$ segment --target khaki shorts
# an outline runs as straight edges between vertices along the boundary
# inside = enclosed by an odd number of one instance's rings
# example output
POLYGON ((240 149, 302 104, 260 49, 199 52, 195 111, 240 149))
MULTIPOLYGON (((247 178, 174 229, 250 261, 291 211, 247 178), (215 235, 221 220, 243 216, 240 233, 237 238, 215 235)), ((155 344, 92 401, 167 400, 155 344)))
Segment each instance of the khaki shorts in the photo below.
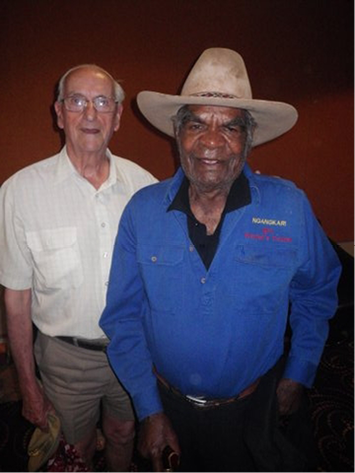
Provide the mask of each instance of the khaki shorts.
POLYGON ((101 409, 103 414, 124 421, 135 419, 131 401, 127 393, 118 381, 109 365, 107 357, 105 352, 85 349, 70 344, 52 337, 47 336, 38 331, 35 346, 35 355, 45 390, 48 397, 53 404, 61 420, 63 432, 67 442, 74 444, 86 437, 96 425, 100 417, 101 409))

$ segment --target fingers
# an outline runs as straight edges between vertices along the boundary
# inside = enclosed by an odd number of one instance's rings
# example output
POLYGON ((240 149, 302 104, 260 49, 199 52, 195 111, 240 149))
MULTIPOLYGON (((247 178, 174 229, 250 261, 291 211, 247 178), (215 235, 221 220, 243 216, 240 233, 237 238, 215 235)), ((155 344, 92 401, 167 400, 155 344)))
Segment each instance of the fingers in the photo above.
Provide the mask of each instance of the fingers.
POLYGON ((154 473, 155 472, 160 472, 164 471, 162 461, 161 453, 157 454, 155 454, 151 456, 152 465, 154 473))
POLYGON ((162 453, 162 460, 163 470, 166 471, 176 471, 177 468, 179 464, 180 460, 178 453, 172 449, 170 445, 167 445, 164 449, 162 453))
POLYGON ((23 398, 22 415, 30 422, 45 431, 49 430, 48 429, 48 415, 52 413, 55 414, 56 412, 52 404, 42 392, 41 395, 34 399, 33 397, 23 398))
POLYGON ((24 418, 25 418, 31 423, 45 431, 48 429, 48 421, 47 414, 43 414, 40 410, 34 409, 34 410, 26 408, 22 408, 22 414, 24 418))
POLYGON ((162 413, 158 413, 148 417, 142 421, 139 434, 138 449, 143 457, 151 459, 152 465, 154 471, 167 471, 167 469, 172 470, 171 468, 164 468, 162 456, 164 451, 167 459, 176 462, 177 458, 180 453, 180 449, 177 437, 171 426, 169 419, 162 413))

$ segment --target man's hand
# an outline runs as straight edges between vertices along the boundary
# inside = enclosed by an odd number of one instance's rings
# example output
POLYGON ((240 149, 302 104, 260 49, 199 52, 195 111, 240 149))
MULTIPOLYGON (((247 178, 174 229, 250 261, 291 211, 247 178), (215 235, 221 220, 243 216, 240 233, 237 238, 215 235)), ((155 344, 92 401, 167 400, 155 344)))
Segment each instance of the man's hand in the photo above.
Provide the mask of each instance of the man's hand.
POLYGON ((36 381, 31 387, 22 388, 23 398, 22 415, 29 421, 33 424, 39 427, 43 430, 46 430, 48 427, 48 412, 55 412, 54 408, 46 396, 41 385, 36 381))
POLYGON ((282 378, 279 383, 276 391, 279 405, 279 411, 280 415, 289 415, 297 411, 299 407, 302 398, 303 390, 303 385, 297 382, 286 378, 282 378))
POLYGON ((162 452, 168 444, 176 453, 180 455, 180 448, 177 437, 173 429, 169 420, 165 414, 161 412, 148 417, 143 420, 140 427, 138 442, 138 450, 143 457, 151 459, 154 472, 163 471, 162 458, 162 452))

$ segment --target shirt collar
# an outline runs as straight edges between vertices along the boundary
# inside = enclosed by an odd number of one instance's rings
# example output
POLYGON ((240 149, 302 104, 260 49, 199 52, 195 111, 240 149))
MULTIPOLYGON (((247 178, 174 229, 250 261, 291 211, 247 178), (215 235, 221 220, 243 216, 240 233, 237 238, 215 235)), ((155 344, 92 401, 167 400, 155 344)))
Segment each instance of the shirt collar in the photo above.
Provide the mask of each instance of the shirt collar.
MULTIPOLYGON (((224 211, 226 213, 236 210, 251 203, 251 195, 249 181, 243 171, 237 179, 233 183, 229 193, 224 211)), ((185 175, 177 193, 171 204, 169 205, 168 210, 177 210, 182 211, 188 214, 191 214, 188 192, 189 186, 189 181, 185 175)))

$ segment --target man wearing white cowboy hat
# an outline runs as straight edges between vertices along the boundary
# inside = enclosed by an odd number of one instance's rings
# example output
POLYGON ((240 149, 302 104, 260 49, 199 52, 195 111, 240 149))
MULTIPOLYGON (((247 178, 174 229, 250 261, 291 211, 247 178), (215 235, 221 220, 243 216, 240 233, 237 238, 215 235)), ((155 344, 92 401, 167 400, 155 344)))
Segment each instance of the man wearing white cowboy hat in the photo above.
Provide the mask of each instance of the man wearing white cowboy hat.
MULTIPOLYGON (((286 180, 254 174, 245 161, 252 147, 269 141, 288 131, 297 121, 297 111, 289 104, 253 99, 244 61, 238 53, 224 48, 211 48, 202 54, 189 74, 180 95, 175 96, 145 91, 138 94, 138 105, 145 116, 155 127, 176 139, 182 165, 173 178, 139 191, 125 208, 114 250, 106 307, 99 323, 110 339, 108 355, 115 372, 131 395, 141 424, 139 448, 143 455, 151 458, 154 470, 162 470, 162 451, 168 446, 180 454, 180 471, 299 471, 307 467, 305 452, 290 441, 291 437, 282 433, 278 420, 295 412, 301 417, 303 387, 312 385, 328 332, 328 321, 337 308, 337 283, 340 271, 339 262, 328 240, 320 227, 303 192, 286 180), (288 319, 292 333, 290 344, 285 350, 285 335, 288 319)), ((301 438, 308 442, 307 430, 301 438)))

